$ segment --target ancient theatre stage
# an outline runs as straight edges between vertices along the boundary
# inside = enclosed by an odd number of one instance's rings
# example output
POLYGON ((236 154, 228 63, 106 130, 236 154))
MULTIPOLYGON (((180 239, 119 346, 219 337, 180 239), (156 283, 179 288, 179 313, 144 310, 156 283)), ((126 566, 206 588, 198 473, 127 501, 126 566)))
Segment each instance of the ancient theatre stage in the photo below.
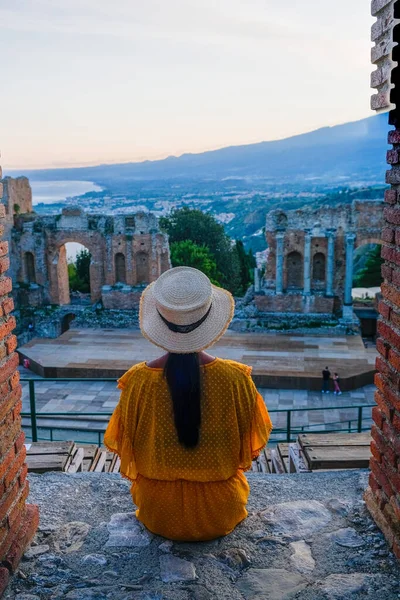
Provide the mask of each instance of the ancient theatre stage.
MULTIPOLYGON (((253 367, 253 378, 259 387, 299 389, 320 389, 321 370, 326 366, 339 373, 343 390, 354 389, 373 382, 376 348, 365 348, 361 336, 331 336, 254 333, 239 333, 228 330, 221 340, 210 350, 211 354, 224 358, 240 361, 253 367)), ((139 330, 97 329, 71 329, 55 340, 36 338, 18 350, 22 359, 29 358, 33 372, 45 377, 119 377, 134 364, 160 356, 163 352, 142 337, 139 330)))

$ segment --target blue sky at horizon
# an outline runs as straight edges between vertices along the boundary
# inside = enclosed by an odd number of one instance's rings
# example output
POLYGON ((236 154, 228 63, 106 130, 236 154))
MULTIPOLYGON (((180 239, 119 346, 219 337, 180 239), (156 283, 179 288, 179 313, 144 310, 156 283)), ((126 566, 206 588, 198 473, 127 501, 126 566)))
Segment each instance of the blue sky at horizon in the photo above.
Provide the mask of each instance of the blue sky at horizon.
POLYGON ((370 42, 369 31, 373 21, 367 0, 351 0, 351 12, 348 1, 338 0, 333 4, 322 0, 204 0, 92 0, 0 0, 0 50, 2 58, 2 78, 0 147, 3 169, 42 168, 144 160, 286 137, 326 126, 364 118, 372 114, 369 108, 370 42))

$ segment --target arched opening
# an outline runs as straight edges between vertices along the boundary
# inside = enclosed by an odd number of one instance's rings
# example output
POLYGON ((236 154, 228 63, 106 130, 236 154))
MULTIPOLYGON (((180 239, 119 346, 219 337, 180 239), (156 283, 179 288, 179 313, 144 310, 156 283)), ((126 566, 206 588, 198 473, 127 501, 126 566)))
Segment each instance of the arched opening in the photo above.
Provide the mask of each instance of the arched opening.
POLYGON ((80 243, 72 242, 67 242, 59 247, 53 256, 49 264, 50 274, 50 278, 52 282, 52 292, 53 302, 60 305, 77 304, 82 304, 86 305, 91 303, 91 288, 90 283, 91 255, 88 249, 80 243))
POLYGON ((376 336, 378 312, 377 311, 377 297, 380 292, 380 287, 383 280, 381 273, 381 268, 383 261, 381 257, 381 245, 378 243, 373 243, 367 242, 357 248, 354 253, 353 272, 353 283, 352 294, 354 311, 361 323, 361 334, 365 341, 374 341, 376 336))
POLYGON ((115 256, 115 282, 117 283, 121 283, 125 284, 126 282, 126 269, 125 258, 124 254, 118 252, 115 256))
POLYGON ((35 261, 33 253, 29 252, 26 252, 24 257, 25 265, 25 279, 26 283, 36 283, 35 261))
POLYGON ((149 283, 150 278, 149 275, 149 265, 148 254, 143 252, 139 252, 136 256, 136 283, 138 284, 149 283))
POLYGON ((312 270, 312 280, 315 285, 322 284, 325 282, 326 274, 326 262, 325 255, 321 252, 319 252, 314 255, 313 259, 312 270))
POLYGON ((299 252, 293 251, 288 254, 286 258, 286 285, 287 289, 298 289, 303 287, 303 260, 302 256, 299 252))

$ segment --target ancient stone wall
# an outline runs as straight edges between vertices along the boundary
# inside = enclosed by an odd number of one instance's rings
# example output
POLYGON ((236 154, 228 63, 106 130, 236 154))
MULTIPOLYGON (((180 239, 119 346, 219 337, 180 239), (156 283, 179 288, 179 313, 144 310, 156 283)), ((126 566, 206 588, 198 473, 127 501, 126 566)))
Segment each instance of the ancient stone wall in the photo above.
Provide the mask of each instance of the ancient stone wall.
POLYGON ((340 205, 333 207, 308 208, 289 211, 275 210, 267 214, 266 227, 266 237, 269 249, 265 277, 255 297, 255 304, 261 312, 289 312, 309 314, 331 313, 341 308, 343 304, 347 307, 347 316, 352 319, 352 301, 351 297, 354 249, 365 244, 381 242, 380 235, 382 224, 382 201, 359 201, 355 200, 352 205, 340 205))
POLYGON ((52 216, 39 216, 33 213, 14 215, 14 226, 11 232, 13 273, 19 303, 39 306, 43 304, 65 305, 70 303, 70 297, 65 243, 78 242, 88 249, 91 255, 90 276, 91 299, 93 303, 102 300, 106 308, 132 308, 137 306, 141 289, 170 267, 169 245, 167 236, 159 231, 157 217, 148 213, 109 216, 86 213, 78 207, 64 208, 60 215, 52 216))
MULTIPOLYGON (((379 317, 377 348, 380 355, 377 360, 376 391, 375 397, 377 404, 373 409, 373 418, 370 468, 369 487, 365 495, 367 505, 376 522, 383 532, 396 556, 400 559, 400 254, 399 250, 400 240, 400 127, 389 132, 388 141, 393 147, 388 152, 387 159, 392 168, 387 172, 386 180, 392 187, 385 192, 385 207, 383 213, 384 220, 382 232, 382 256, 385 260, 382 270, 384 281, 382 285, 382 299, 379 304, 380 319, 379 317)), ((393 31, 394 17, 400 16, 400 3, 386 2, 374 0, 372 4, 372 11, 378 19, 372 31, 383 31, 387 22, 391 28, 383 33, 377 48, 381 48, 382 66, 387 70, 381 75, 384 80, 378 98, 373 96, 373 108, 389 108, 390 73, 391 57, 389 50, 395 45, 390 36, 393 31)), ((395 109, 389 115, 390 123, 399 124, 395 109)), ((390 96, 393 100, 393 89, 390 96)))
POLYGON ((371 50, 371 62, 376 65, 376 69, 371 75, 371 87, 376 89, 377 93, 371 96, 371 109, 379 111, 383 111, 394 108, 391 98, 391 90, 393 87, 391 83, 391 72, 394 66, 392 52, 394 46, 393 33, 394 26, 398 21, 395 17, 395 0, 373 0, 371 4, 371 15, 377 18, 371 29, 371 41, 375 43, 371 50))
POLYGON ((13 334, 16 319, 10 314, 13 309, 13 300, 9 297, 12 287, 12 279, 6 275, 9 267, 8 242, 2 240, 6 221, 6 211, 4 206, 0 204, 0 253, 0 597, 8 584, 9 574, 15 571, 21 557, 37 528, 39 515, 37 506, 25 504, 29 489, 25 459, 26 453, 20 415, 22 407, 21 388, 19 381, 19 373, 17 369, 19 360, 16 351, 16 338, 13 334))
POLYGON ((32 192, 29 181, 26 177, 10 178, 12 177, 6 177, 1 180, 3 187, 3 194, 2 203, 4 204, 6 212, 6 220, 13 222, 13 215, 18 214, 23 214, 32 212, 32 192))

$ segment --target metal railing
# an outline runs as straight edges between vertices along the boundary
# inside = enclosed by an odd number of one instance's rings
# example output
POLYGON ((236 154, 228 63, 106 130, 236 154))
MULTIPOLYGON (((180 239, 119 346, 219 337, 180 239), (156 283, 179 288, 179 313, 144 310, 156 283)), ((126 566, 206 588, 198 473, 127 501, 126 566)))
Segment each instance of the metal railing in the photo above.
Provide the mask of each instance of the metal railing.
MULTIPOLYGON (((286 442, 295 441, 295 436, 302 432, 315 433, 362 432, 370 429, 370 425, 363 427, 363 410, 376 406, 376 403, 357 405, 344 405, 294 408, 268 409, 269 413, 286 413, 286 427, 274 427, 272 434, 274 437, 283 435, 286 442), (326 423, 302 425, 293 425, 292 413, 337 410, 345 410, 357 410, 357 417, 353 419, 348 419, 326 423), (345 424, 347 421, 347 428, 327 428, 331 426, 345 424), (313 429, 315 426, 321 429, 313 429), (353 427, 352 423, 357 423, 353 427)), ((28 382, 29 388, 30 412, 21 412, 21 417, 30 418, 31 436, 26 435, 34 442, 41 440, 58 441, 54 439, 54 431, 69 431, 91 433, 97 434, 98 445, 102 445, 102 437, 105 430, 93 428, 82 428, 78 426, 79 421, 88 417, 98 417, 92 421, 101 421, 100 417, 109 418, 113 412, 49 412, 37 413, 36 405, 35 383, 40 383, 53 381, 62 382, 116 382, 116 378, 56 378, 34 379, 22 377, 20 382, 28 382), (38 425, 38 420, 51 418, 51 417, 68 419, 79 416, 76 421, 77 427, 64 427, 55 425, 38 425), (39 438, 38 433, 38 428, 49 432, 49 438, 39 438)), ((85 440, 73 440, 79 443, 89 443, 85 440)))

